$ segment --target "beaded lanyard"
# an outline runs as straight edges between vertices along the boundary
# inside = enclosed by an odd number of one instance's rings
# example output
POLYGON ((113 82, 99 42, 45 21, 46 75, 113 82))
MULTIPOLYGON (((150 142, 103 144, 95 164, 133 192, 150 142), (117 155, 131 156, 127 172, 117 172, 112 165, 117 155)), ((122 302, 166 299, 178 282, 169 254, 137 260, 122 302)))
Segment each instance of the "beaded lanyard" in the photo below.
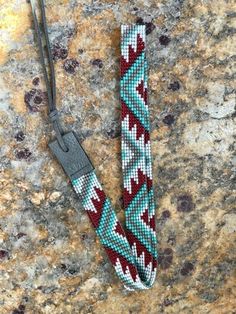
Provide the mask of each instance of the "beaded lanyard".
POLYGON ((118 276, 127 290, 139 290, 148 289, 153 285, 156 276, 157 258, 155 220, 155 205, 152 180, 152 166, 150 140, 150 133, 149 110, 147 102, 147 65, 145 49, 146 38, 145 33, 145 25, 121 25, 120 95, 121 107, 121 151, 123 182, 123 195, 125 215, 125 229, 117 218, 116 214, 98 179, 93 166, 73 132, 65 133, 61 129, 55 103, 55 82, 53 64, 50 51, 43 0, 39 0, 42 18, 51 75, 51 80, 48 79, 44 58, 39 26, 37 19, 33 0, 31 0, 32 11, 39 44, 41 60, 44 70, 49 99, 49 113, 56 132, 56 140, 48 144, 50 148, 71 180, 72 185, 89 217, 102 244, 118 276))

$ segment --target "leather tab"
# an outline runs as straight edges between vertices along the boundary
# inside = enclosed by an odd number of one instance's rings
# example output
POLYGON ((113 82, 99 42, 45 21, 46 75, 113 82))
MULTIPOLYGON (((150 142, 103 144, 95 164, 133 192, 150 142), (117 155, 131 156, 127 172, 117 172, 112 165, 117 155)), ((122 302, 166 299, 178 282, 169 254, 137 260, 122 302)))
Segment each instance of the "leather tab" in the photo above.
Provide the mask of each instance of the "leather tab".
POLYGON ((66 173, 70 178, 72 180, 76 179, 85 174, 89 172, 93 171, 94 168, 90 160, 73 132, 71 132, 61 135, 65 143, 68 148, 68 151, 63 151, 57 140, 54 141, 48 144, 51 150, 56 157, 66 173))

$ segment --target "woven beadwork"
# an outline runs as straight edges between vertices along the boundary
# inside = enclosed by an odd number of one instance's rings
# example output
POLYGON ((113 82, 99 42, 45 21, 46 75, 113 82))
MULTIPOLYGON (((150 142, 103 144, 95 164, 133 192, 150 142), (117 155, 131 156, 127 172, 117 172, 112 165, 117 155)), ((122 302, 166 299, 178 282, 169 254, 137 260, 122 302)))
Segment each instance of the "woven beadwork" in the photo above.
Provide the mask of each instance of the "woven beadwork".
POLYGON ((106 196, 101 185, 98 180, 95 171, 89 173, 73 181, 73 186, 80 198, 101 242, 104 247, 117 274, 128 290, 137 290, 148 289, 153 285, 156 275, 157 258, 155 220, 155 206, 152 179, 152 165, 151 156, 149 111, 147 100, 147 65, 145 49, 146 38, 145 25, 121 25, 121 32, 120 90, 121 110, 121 151, 123 178, 123 194, 126 223, 125 230, 118 220, 110 201, 106 196))

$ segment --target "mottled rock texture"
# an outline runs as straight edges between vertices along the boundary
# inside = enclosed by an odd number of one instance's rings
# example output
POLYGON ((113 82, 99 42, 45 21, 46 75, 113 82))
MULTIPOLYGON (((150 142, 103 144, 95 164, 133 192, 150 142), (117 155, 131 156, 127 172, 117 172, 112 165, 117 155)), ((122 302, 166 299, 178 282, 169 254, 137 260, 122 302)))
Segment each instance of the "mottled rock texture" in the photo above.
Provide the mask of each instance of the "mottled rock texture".
POLYGON ((153 172, 155 188, 159 257, 158 276, 154 287, 150 291, 130 293, 123 289, 95 235, 94 231, 66 176, 52 156, 47 145, 53 134, 47 115, 47 98, 34 31, 29 3, 25 0, 0 1, 0 152, 1 156, 0 233, 0 314, 47 313, 59 314, 76 313, 182 313, 235 313, 235 198, 236 194, 235 183, 236 158, 235 153, 236 118, 235 103, 236 77, 236 5, 234 0, 159 0, 118 1, 66 0, 46 0, 46 9, 56 74, 58 97, 58 104, 65 129, 76 131, 94 164, 98 175, 121 220, 125 217, 122 208, 122 179, 120 153, 119 53, 121 23, 146 23, 149 70, 149 102, 151 113, 152 132, 153 172))

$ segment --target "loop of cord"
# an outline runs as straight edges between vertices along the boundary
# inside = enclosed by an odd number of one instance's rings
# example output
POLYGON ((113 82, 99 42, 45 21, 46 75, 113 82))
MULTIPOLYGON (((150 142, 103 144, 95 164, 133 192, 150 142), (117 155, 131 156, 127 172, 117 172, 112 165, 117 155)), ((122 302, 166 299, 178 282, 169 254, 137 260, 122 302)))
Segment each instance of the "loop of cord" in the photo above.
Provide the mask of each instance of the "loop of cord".
POLYGON ((44 50, 42 42, 42 37, 40 28, 36 12, 36 4, 34 0, 30 0, 32 11, 35 28, 36 33, 38 42, 40 57, 40 61, 42 65, 46 86, 48 98, 49 118, 53 117, 53 127, 56 134, 56 137, 61 148, 65 152, 69 150, 63 138, 64 133, 61 126, 58 114, 54 115, 57 111, 56 106, 56 88, 55 73, 49 38, 48 33, 48 29, 46 20, 45 5, 43 0, 39 0, 39 5, 41 14, 42 22, 42 32, 45 37, 46 47, 47 56, 48 60, 50 75, 48 75, 47 69, 45 61, 45 57, 44 50))

